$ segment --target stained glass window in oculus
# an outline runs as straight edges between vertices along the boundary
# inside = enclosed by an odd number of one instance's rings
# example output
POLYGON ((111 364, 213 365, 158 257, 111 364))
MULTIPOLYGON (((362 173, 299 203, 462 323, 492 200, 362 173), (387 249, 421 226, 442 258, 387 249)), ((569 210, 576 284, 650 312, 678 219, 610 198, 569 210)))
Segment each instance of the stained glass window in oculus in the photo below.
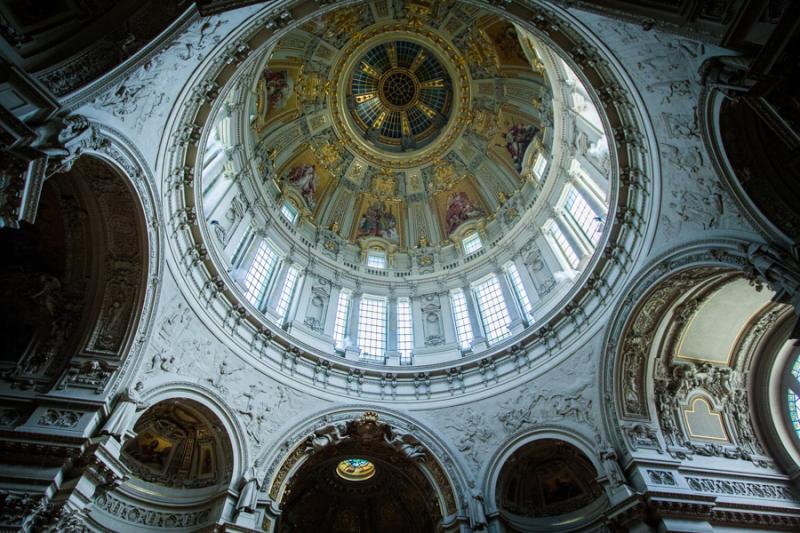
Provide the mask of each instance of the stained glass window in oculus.
POLYGON ((492 276, 474 287, 476 297, 483 327, 486 337, 488 343, 491 344, 507 337, 512 333, 508 327, 510 319, 499 282, 496 276, 492 276))
POLYGON ((800 356, 797 357, 790 370, 790 375, 786 377, 788 381, 787 394, 787 403, 788 413, 792 428, 799 439, 800 437, 800 356))
POLYGON ((476 231, 466 236, 463 240, 463 246, 465 255, 470 255, 478 251, 482 248, 482 243, 479 235, 476 231))
POLYGON ((458 340, 462 350, 470 349, 473 338, 473 334, 468 313, 466 299, 464 292, 460 289, 451 292, 450 297, 453 316, 458 340))
POLYGON ((800 397, 790 389, 787 394, 789 418, 790 417, 792 427, 796 435, 800 438, 800 397))
POLYGON ((515 264, 511 263, 506 268, 507 274, 512 286, 519 305, 526 315, 529 323, 533 323, 533 309, 524 286, 518 270, 515 264))
POLYGON ((400 360, 401 364, 411 364, 413 345, 413 332, 411 310, 409 298, 397 298, 397 344, 400 355, 400 360))
POLYGON ((597 215, 584 198, 575 188, 570 188, 565 204, 566 209, 575 222, 580 228, 588 239, 596 245, 600 238, 602 232, 603 222, 601 217, 597 215))
POLYGON ((277 260, 277 254, 266 242, 262 241, 259 246, 249 269, 245 277, 245 287, 246 289, 245 298, 254 305, 259 306, 263 298, 274 271, 277 260))
POLYGON ((371 478, 375 473, 375 465, 371 462, 362 458, 350 458, 340 462, 337 466, 336 472, 339 477, 348 481, 363 481, 371 478))
POLYGON ((298 277, 298 270, 293 267, 289 267, 284 284, 282 288, 276 309, 277 314, 282 318, 285 318, 289 307, 298 277))
POLYGON ((361 351, 361 356, 368 359, 383 360, 385 355, 386 335, 386 299, 369 296, 364 296, 361 301, 359 312, 359 328, 358 341, 361 351))
POLYGON ((342 290, 339 295, 334 325, 334 331, 333 335, 335 348, 344 348, 344 342, 346 333, 351 302, 351 296, 349 292, 345 290, 342 290))

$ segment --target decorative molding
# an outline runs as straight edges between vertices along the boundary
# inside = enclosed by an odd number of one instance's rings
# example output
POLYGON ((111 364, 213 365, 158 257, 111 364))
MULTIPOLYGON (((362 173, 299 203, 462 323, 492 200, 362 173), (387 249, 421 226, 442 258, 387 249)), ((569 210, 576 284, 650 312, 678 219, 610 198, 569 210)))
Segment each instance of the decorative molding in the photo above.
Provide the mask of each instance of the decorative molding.
POLYGON ((76 427, 79 423, 83 414, 83 413, 75 411, 51 409, 47 409, 40 417, 38 420, 37 425, 44 426, 50 426, 70 429, 76 427))
POLYGON ((107 492, 94 501, 95 505, 101 510, 124 521, 145 526, 165 529, 176 528, 187 528, 207 525, 213 519, 211 515, 212 509, 208 508, 196 511, 180 512, 159 511, 139 506, 121 500, 107 492))
POLYGON ((685 478, 690 489, 696 492, 700 492, 751 497, 765 499, 774 499, 783 500, 800 503, 794 492, 791 488, 784 486, 761 483, 750 482, 709 478, 690 477, 685 478))

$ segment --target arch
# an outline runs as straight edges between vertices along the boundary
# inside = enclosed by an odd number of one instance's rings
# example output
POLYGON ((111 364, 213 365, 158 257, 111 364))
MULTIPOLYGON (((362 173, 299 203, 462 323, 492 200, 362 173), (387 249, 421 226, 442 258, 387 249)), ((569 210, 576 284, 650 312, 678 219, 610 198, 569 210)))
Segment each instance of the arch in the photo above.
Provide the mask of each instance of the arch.
MULTIPOLYGON (((18 233, 5 235, 17 244, 6 258, 11 261, 22 261, 16 268, 14 277, 25 301, 34 300, 39 324, 32 327, 30 340, 6 374, 13 381, 28 380, 42 391, 51 387, 71 396, 106 394, 117 380, 133 347, 136 332, 147 327, 149 314, 143 311, 152 294, 148 289, 147 279, 153 272, 145 212, 133 182, 136 178, 105 156, 88 149, 76 159, 65 164, 44 185, 42 198, 43 214, 38 224, 27 225, 18 233), (31 255, 45 259, 41 262, 54 272, 26 273, 25 257, 31 255), (56 266, 46 259, 50 252, 65 259, 56 266)), ((29 313, 3 323, 32 318, 29 313)), ((93 146, 111 141, 95 137, 93 146)))
POLYGON ((163 265, 163 244, 160 230, 162 218, 159 204, 156 200, 154 176, 143 155, 127 137, 113 128, 92 122, 93 135, 91 142, 81 150, 81 154, 101 160, 115 169, 118 174, 124 178, 140 210, 141 222, 140 227, 145 239, 144 259, 147 265, 142 275, 142 288, 138 308, 134 310, 138 317, 135 327, 130 333, 128 347, 108 390, 110 398, 130 381, 143 356, 147 338, 151 332, 158 302, 163 265))
POLYGON ((747 61, 737 56, 716 56, 707 59, 699 70, 704 74, 698 114, 703 140, 717 173, 725 180, 737 201, 752 222, 773 239, 791 244, 793 236, 800 232, 800 214, 796 208, 799 191, 797 187, 797 167, 792 162, 793 152, 778 132, 778 128, 765 118, 763 108, 773 106, 767 101, 781 92, 771 88, 765 96, 749 94, 758 92, 746 86, 747 61), (757 168, 758 176, 753 175, 757 168))
POLYGON ((145 482, 169 488, 200 489, 229 485, 232 472, 232 452, 229 438, 222 428, 218 417, 200 403, 182 397, 160 401, 144 410, 133 428, 135 436, 125 442, 121 454, 121 459, 131 471, 133 477, 145 482))
MULTIPOLYGON (((196 402, 212 413, 219 420, 231 443, 232 455, 231 474, 227 489, 236 490, 249 462, 250 455, 244 430, 235 414, 231 410, 226 401, 214 391, 201 385, 189 382, 169 382, 141 391, 141 398, 143 403, 150 406, 170 400, 184 400, 196 402)), ((141 410, 136 417, 130 421, 133 428, 144 413, 141 410)))
POLYGON ((244 444, 236 421, 224 405, 223 400, 204 388, 190 383, 171 383, 145 390, 138 386, 141 396, 139 405, 147 406, 131 418, 129 431, 134 430, 134 437, 125 441, 121 449, 120 460, 131 473, 121 484, 99 493, 95 500, 90 522, 101 529, 129 532, 145 530, 155 531, 167 529, 190 532, 210 526, 228 511, 231 491, 235 491, 240 482, 244 444))
POLYGON ((318 452, 351 439, 357 440, 370 434, 383 435, 378 440, 387 439, 386 446, 401 456, 413 460, 424 455, 425 461, 415 462, 420 472, 434 489, 441 515, 441 526, 447 531, 458 531, 458 523, 464 520, 463 505, 466 485, 464 475, 455 467, 457 463, 450 451, 431 431, 418 422, 396 412, 368 407, 347 406, 333 410, 316 413, 289 431, 277 441, 285 443, 280 449, 264 451, 256 462, 270 505, 266 515, 273 528, 281 510, 281 505, 285 499, 289 483, 305 464, 318 452))
POLYGON ((757 421, 756 430, 780 468, 794 479, 800 471, 800 439, 793 429, 792 422, 787 412, 787 380, 794 362, 800 354, 800 344, 797 339, 797 320, 793 315, 788 313, 778 319, 770 334, 759 339, 752 349, 754 362, 753 369, 753 386, 756 391, 754 405, 754 417, 757 421))
MULTIPOLYGON (((487 514, 497 521, 501 520, 503 510, 498 507, 498 488, 504 468, 512 457, 524 451, 524 449, 540 443, 560 442, 578 451, 591 465, 599 478, 607 478, 606 467, 597 455, 595 443, 586 437, 574 431, 554 426, 544 426, 518 434, 499 447, 487 464, 482 484, 485 497, 487 514)), ((560 531, 585 528, 602 518, 602 513, 608 505, 607 496, 601 494, 581 509, 588 513, 581 517, 569 516, 568 520, 562 522, 564 516, 560 514, 547 517, 527 526, 543 531, 556 530, 560 531)))
POLYGON ((608 398, 605 422, 622 447, 635 455, 637 450, 652 449, 682 460, 700 455, 747 461, 762 469, 772 464, 754 430, 752 405, 755 400, 750 376, 754 361, 754 346, 773 333, 776 324, 793 313, 791 307, 774 301, 775 294, 751 280, 750 268, 741 244, 731 242, 710 251, 701 243, 682 252, 669 254, 656 259, 631 287, 606 335, 606 349, 603 356, 603 387, 608 398), (693 430, 691 423, 716 427, 713 435, 693 430), (703 398, 709 408, 698 412, 692 407, 698 398, 703 398))

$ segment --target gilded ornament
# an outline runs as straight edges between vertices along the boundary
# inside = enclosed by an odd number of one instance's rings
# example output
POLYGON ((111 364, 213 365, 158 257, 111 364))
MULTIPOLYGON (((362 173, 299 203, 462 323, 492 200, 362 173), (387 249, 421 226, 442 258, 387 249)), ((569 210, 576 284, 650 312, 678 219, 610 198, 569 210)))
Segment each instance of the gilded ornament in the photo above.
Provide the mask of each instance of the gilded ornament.
POLYGON ((471 120, 470 127, 475 133, 485 138, 492 137, 496 131, 496 115, 491 111, 484 108, 477 108, 471 111, 471 120))
POLYGON ((357 7, 336 10, 327 15, 325 27, 326 27, 325 38, 333 38, 345 35, 351 36, 355 34, 356 28, 359 24, 360 20, 360 11, 357 7))
POLYGON ((380 175, 374 177, 372 183, 372 191, 378 198, 385 199, 394 198, 396 191, 396 179, 390 170, 383 168, 381 171, 380 175))
POLYGON ((453 164, 447 161, 437 160, 434 163, 433 182, 432 186, 433 192, 437 192, 447 190, 451 188, 464 177, 459 175, 458 175, 453 164))
POLYGON ((319 163, 330 170, 337 168, 339 161, 340 163, 341 158, 339 145, 329 142, 324 142, 318 147, 311 145, 310 148, 315 155, 319 163))
POLYGON ((331 81, 324 78, 319 74, 315 72, 304 72, 304 67, 301 68, 295 83, 295 90, 302 102, 313 102, 317 100, 321 97, 330 95, 331 81))
POLYGON ((471 66, 487 68, 499 69, 500 63, 496 48, 490 37, 482 30, 477 30, 468 36, 465 43, 467 60, 471 66))

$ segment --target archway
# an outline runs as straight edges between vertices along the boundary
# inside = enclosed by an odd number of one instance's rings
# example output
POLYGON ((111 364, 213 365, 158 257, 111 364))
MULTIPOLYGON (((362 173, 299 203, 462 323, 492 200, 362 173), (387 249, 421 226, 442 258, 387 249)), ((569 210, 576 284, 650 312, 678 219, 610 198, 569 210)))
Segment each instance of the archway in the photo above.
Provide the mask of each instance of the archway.
POLYGON ((133 429, 134 437, 125 442, 119 458, 130 472, 128 478, 114 490, 103 491, 95 500, 91 518, 99 527, 109 527, 117 531, 161 530, 165 529, 193 531, 213 523, 220 515, 226 502, 234 468, 233 448, 228 434, 219 417, 209 408, 194 400, 182 398, 170 398, 149 407, 137 421, 133 429))
POLYGON ((506 460, 500 469, 495 488, 495 503, 499 512, 501 526, 508 531, 532 531, 563 530, 578 526, 585 526, 586 518, 595 516, 606 503, 603 489, 598 481, 598 472, 587 456, 575 446, 562 440, 547 438, 527 443, 515 450, 506 460))
POLYGON ((12 339, 10 349, 5 351, 0 365, 6 366, 5 375, 10 380, 43 390, 56 385, 60 389, 90 389, 97 394, 104 392, 121 360, 128 352, 140 315, 147 273, 146 231, 141 205, 129 182, 113 166, 96 157, 86 156, 79 158, 68 172, 54 175, 43 186, 37 223, 24 225, 18 230, 0 229, 0 246, 3 250, 0 268, 1 327, 5 339, 12 339))
POLYGON ((753 347, 792 311, 790 306, 773 302, 774 292, 748 281, 741 272, 720 266, 686 269, 659 282, 639 304, 623 337, 617 368, 617 402, 623 420, 656 421, 661 439, 643 438, 641 426, 625 424, 630 447, 663 449, 675 458, 686 458, 698 454, 765 463, 764 451, 754 432, 750 414, 754 391, 748 379, 753 361, 753 347))
POLYGON ((353 441, 336 446, 316 455, 299 469, 289 486, 283 513, 277 527, 278 532, 301 532, 314 530, 323 533, 342 533, 354 531, 368 531, 422 533, 436 530, 441 518, 435 491, 414 462, 381 442, 353 441))
POLYGON ((269 511, 275 518, 274 523, 267 515, 264 528, 269 531, 293 532, 310 530, 331 532, 348 531, 459 531, 456 491, 437 454, 416 435, 396 424, 397 420, 385 421, 375 412, 368 411, 360 415, 325 417, 282 461, 268 491, 273 506, 269 511))
MULTIPOLYGON (((666 524, 673 519, 664 490, 684 490, 688 495, 717 498, 713 513, 701 517, 680 513, 681 519, 697 522, 696 527, 736 525, 744 508, 751 515, 749 524, 755 528, 771 523, 774 514, 793 501, 791 472, 780 465, 764 430, 782 422, 781 416, 769 416, 766 377, 759 364, 765 351, 774 355, 790 331, 795 318, 792 306, 780 302, 788 299, 774 262, 764 263, 779 253, 762 244, 747 245, 731 243, 709 251, 699 250, 664 257, 627 290, 629 296, 608 333, 607 382, 609 423, 617 435, 635 489, 649 493, 645 514, 666 524), (750 483, 733 483, 719 474, 724 470, 746 473, 750 483)), ((631 517, 620 514, 612 518, 621 527, 632 527, 631 517)))

